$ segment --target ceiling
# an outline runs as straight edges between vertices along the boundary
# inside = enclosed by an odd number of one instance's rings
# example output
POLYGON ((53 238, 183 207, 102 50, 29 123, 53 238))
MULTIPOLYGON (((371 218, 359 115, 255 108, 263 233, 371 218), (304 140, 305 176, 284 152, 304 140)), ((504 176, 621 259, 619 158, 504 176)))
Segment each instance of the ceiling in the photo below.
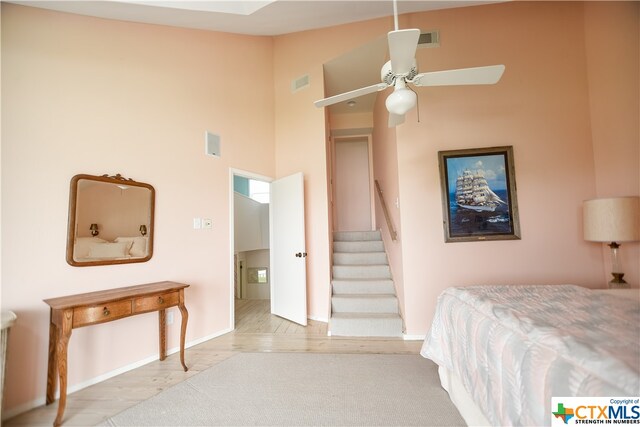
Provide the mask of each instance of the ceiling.
MULTIPOLYGON (((7 2, 28 6, 103 18, 251 35, 272 36, 379 18, 393 15, 393 0, 235 0, 231 1, 181 0, 176 1, 162 0, 131 1, 111 0, 104 1, 8 0, 7 2)), ((324 64, 326 95, 330 96, 380 82, 380 69, 387 59, 387 49, 386 34, 363 46, 324 64)), ((397 7, 399 14, 469 6, 491 3, 505 0, 448 0, 444 1, 398 0, 397 7)), ((332 114, 372 111, 377 93, 355 99, 356 105, 347 106, 346 102, 329 107, 332 114)))
MULTIPOLYGON (((389 16, 393 16, 393 4, 391 0, 236 0, 230 1, 212 0, 160 0, 132 1, 110 0, 103 1, 7 0, 11 3, 91 16, 112 19, 252 35, 278 35, 389 16)), ((419 0, 398 0, 398 14, 482 4, 490 2, 486 0, 468 1, 464 0, 429 1, 419 0)))
MULTIPOLYGON (((382 65, 388 60, 387 38, 385 34, 324 64, 324 79, 326 96, 331 96, 382 82, 380 74, 382 65)), ((374 104, 378 93, 374 93, 353 99, 353 104, 342 102, 328 107, 331 114, 359 113, 373 111, 374 104)))

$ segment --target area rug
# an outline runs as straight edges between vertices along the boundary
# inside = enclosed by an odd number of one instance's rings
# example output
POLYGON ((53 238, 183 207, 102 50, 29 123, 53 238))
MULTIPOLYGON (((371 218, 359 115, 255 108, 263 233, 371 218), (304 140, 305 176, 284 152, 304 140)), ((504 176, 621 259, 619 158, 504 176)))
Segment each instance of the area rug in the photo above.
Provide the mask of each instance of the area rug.
POLYGON ((466 425, 440 384, 436 365, 418 355, 262 353, 240 353, 208 369, 109 419, 102 426, 235 426, 258 425, 352 426, 409 425, 432 426, 466 425))

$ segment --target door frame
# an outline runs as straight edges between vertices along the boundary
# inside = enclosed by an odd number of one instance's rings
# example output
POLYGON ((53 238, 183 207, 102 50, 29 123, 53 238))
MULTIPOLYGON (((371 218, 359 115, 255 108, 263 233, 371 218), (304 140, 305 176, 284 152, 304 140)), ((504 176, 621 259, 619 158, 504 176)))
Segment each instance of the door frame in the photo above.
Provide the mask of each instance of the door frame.
POLYGON ((337 214, 336 195, 336 188, 337 184, 336 175, 336 144, 342 142, 347 142, 355 140, 367 140, 368 153, 369 175, 370 208, 371 228, 372 232, 376 230, 375 191, 373 155, 373 148, 372 133, 367 133, 349 134, 341 135, 341 132, 333 131, 330 138, 331 146, 331 201, 332 231, 335 231, 336 225, 339 226, 337 219, 337 214))
POLYGON ((229 240, 230 248, 229 253, 230 259, 229 263, 230 273, 230 280, 229 287, 230 291, 229 314, 230 330, 235 330, 235 301, 234 264, 235 238, 235 226, 234 215, 235 211, 234 192, 234 177, 235 175, 266 182, 271 183, 273 178, 255 173, 235 168, 229 167, 229 174, 229 240))

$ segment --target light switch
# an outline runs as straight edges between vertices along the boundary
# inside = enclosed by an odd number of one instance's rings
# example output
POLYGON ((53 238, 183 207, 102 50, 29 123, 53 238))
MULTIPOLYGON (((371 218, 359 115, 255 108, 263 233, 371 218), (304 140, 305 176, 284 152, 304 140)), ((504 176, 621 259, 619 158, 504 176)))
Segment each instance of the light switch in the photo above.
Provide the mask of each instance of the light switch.
POLYGON ((193 229, 201 229, 202 227, 202 222, 201 218, 193 218, 193 229))
POLYGON ((202 226, 202 228, 207 229, 211 229, 212 227, 212 220, 210 219, 203 219, 202 226))

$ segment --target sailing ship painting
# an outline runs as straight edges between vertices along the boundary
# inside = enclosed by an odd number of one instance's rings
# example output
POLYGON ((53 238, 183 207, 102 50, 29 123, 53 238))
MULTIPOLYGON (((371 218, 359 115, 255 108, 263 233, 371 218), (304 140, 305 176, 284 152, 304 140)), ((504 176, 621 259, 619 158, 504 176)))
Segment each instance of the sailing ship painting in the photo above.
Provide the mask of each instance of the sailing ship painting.
POLYGON ((493 212, 501 205, 507 205, 489 186, 485 177, 485 173, 483 169, 477 169, 473 172, 466 168, 461 175, 458 175, 456 182, 455 200, 457 205, 462 208, 472 210, 478 212, 488 211, 493 212))
POLYGON ((519 239, 519 228, 515 195, 515 176, 513 172, 512 147, 497 147, 490 149, 478 149, 447 151, 439 151, 441 177, 443 189, 443 207, 445 218, 445 241, 464 241, 514 239, 519 239))

